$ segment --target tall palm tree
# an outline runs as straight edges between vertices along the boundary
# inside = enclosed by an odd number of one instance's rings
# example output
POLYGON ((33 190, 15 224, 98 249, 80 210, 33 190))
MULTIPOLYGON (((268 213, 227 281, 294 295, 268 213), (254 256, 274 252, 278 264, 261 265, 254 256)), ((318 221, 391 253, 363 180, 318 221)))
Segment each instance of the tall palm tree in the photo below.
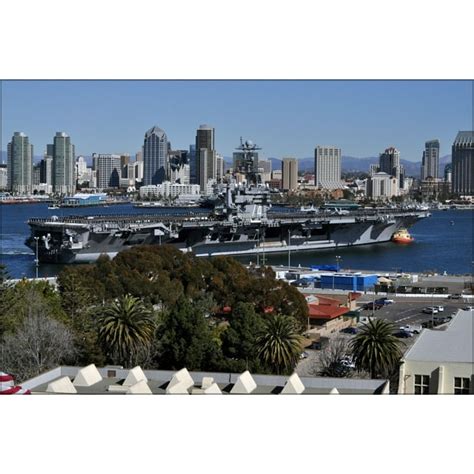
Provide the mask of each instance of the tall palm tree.
POLYGON ((112 358, 123 365, 132 364, 132 362, 141 351, 149 347, 153 339, 156 325, 151 311, 145 307, 141 300, 130 295, 125 295, 115 300, 111 305, 106 308, 98 319, 99 328, 98 332, 99 338, 112 358))
POLYGON ((351 340, 350 345, 356 367, 360 370, 367 370, 370 374, 372 379, 378 376, 387 376, 395 367, 403 355, 400 348, 401 342, 393 334, 395 329, 394 325, 388 321, 379 319, 374 319, 363 325, 362 330, 351 340))
POLYGON ((258 334, 256 342, 257 354, 265 364, 276 369, 277 374, 291 371, 298 361, 302 350, 303 337, 296 331, 297 323, 292 317, 281 315, 275 315, 266 320, 263 330, 258 334))

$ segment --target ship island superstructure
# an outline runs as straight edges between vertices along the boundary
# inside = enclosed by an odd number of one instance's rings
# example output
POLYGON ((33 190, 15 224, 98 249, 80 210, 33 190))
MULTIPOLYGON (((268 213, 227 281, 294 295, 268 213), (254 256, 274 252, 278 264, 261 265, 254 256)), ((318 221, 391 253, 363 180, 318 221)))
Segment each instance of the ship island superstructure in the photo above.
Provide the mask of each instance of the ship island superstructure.
POLYGON ((430 215, 427 210, 412 209, 374 208, 347 211, 320 209, 298 210, 270 207, 270 190, 262 184, 254 160, 256 145, 243 141, 238 149, 244 154, 237 171, 245 176, 243 184, 233 180, 215 187, 214 208, 205 212, 198 212, 190 209, 177 212, 171 210, 155 213, 127 215, 79 216, 40 218, 33 218, 28 221, 32 233, 25 244, 35 251, 37 244, 39 261, 50 263, 82 263, 95 261, 103 254, 112 258, 121 251, 140 245, 158 245, 169 244, 184 252, 207 257, 221 255, 238 256, 307 251, 389 242, 395 232, 402 228, 407 228, 430 215))

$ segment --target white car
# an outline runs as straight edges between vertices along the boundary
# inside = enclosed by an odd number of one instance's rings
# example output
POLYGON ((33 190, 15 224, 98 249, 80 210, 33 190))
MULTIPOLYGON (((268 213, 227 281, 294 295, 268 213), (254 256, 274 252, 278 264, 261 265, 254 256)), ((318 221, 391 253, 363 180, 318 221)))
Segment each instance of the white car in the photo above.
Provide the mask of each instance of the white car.
POLYGON ((427 308, 423 308, 422 312, 426 314, 436 314, 438 313, 438 309, 435 307, 425 307, 427 308))
POLYGON ((422 326, 420 325, 407 325, 400 327, 400 330, 414 334, 420 334, 422 330, 422 326))
POLYGON ((439 312, 444 312, 444 307, 440 305, 438 306, 434 306, 438 311, 439 312))

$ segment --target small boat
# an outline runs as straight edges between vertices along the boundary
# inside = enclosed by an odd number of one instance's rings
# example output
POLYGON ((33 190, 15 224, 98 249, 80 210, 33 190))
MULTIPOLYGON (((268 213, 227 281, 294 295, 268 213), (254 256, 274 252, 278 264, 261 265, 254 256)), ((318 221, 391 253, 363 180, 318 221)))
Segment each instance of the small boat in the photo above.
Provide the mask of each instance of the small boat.
POLYGON ((402 228, 395 232, 392 237, 392 241, 396 243, 400 243, 405 244, 410 243, 414 241, 414 238, 408 233, 407 229, 403 228, 402 228))
POLYGON ((59 206, 55 205, 48 206, 48 209, 51 210, 55 210, 59 209, 59 206))
POLYGON ((450 225, 454 226, 452 225, 454 225, 454 221, 451 220, 450 223, 450 225))

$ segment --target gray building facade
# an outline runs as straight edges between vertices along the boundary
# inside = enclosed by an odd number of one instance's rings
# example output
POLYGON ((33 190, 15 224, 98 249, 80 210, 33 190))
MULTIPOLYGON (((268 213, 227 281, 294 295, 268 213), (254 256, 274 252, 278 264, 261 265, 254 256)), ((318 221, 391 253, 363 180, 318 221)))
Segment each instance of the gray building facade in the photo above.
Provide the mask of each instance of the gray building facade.
POLYGON ((436 139, 425 142, 425 149, 422 157, 421 176, 421 180, 426 180, 429 176, 435 179, 439 179, 439 162, 440 144, 439 140, 436 139))
POLYGON ((213 179, 217 179, 217 169, 215 145, 215 130, 213 127, 204 124, 199 127, 196 132, 196 156, 197 160, 196 167, 196 179, 198 185, 199 183, 203 191, 207 185, 207 181, 213 179))
POLYGON ((33 156, 33 147, 29 142, 28 136, 22 132, 14 132, 12 139, 8 146, 7 154, 8 158, 8 164, 7 168, 8 172, 8 189, 14 193, 30 193, 32 190, 33 156))
POLYGON ((120 187, 120 182, 122 166, 121 156, 112 154, 101 154, 93 153, 93 159, 96 164, 96 184, 99 189, 114 188, 120 187))
POLYGON ((460 131, 457 135, 452 147, 452 193, 460 195, 474 195, 474 131, 460 131))
POLYGON ((168 141, 166 133, 161 128, 154 126, 146 132, 144 139, 143 154, 144 172, 143 185, 153 185, 160 184, 167 179, 166 175, 168 152, 168 141))
POLYGON ((341 176, 341 149, 333 146, 317 146, 315 149, 315 163, 314 167, 315 177, 315 185, 322 189, 337 189, 342 187, 341 176))
POLYGON ((65 132, 57 132, 54 138, 53 144, 47 145, 47 155, 52 156, 52 178, 53 192, 60 194, 73 194, 76 188, 75 171, 75 150, 70 138, 65 132))

